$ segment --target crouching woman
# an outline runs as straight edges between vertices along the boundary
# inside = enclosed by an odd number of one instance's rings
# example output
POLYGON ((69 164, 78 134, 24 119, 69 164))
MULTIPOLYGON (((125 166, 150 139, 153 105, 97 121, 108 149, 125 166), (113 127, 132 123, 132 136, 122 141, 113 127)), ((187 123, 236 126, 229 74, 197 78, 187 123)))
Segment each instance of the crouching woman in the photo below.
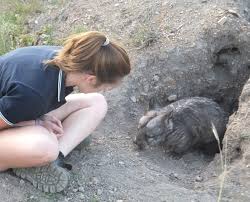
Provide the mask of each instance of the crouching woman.
POLYGON ((12 168, 15 174, 31 182, 34 186, 43 191, 48 192, 60 192, 67 186, 69 178, 69 173, 58 161, 58 157, 65 157, 95 129, 104 117, 107 111, 107 104, 105 98, 97 92, 114 88, 121 82, 122 78, 130 73, 130 63, 129 58, 125 50, 120 46, 115 43, 109 41, 107 37, 101 33, 97 32, 88 32, 71 36, 65 43, 63 47, 53 46, 41 46, 20 48, 10 52, 0 57, 0 172, 12 168), (81 93, 75 94, 70 94, 76 86, 81 93))

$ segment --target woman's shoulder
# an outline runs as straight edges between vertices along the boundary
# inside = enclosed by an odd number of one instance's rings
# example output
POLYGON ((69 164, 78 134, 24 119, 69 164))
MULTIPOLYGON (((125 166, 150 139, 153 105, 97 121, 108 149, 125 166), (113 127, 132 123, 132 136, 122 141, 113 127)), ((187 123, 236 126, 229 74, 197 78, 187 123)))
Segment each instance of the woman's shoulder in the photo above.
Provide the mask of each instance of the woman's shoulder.
POLYGON ((0 71, 0 92, 5 91, 9 87, 12 82, 20 82, 28 86, 32 87, 38 91, 41 89, 46 89, 50 86, 51 90, 55 89, 56 90, 59 72, 59 68, 45 68, 46 66, 45 61, 51 59, 61 47, 57 46, 31 46, 17 49, 8 53, 1 58, 0 71))
POLYGON ((0 58, 0 68, 1 72, 8 72, 8 74, 15 71, 15 75, 17 72, 25 73, 37 71, 39 72, 45 69, 45 62, 53 58, 61 48, 60 46, 30 46, 28 47, 24 47, 16 49, 7 53, 0 58))
POLYGON ((6 60, 11 59, 12 62, 13 60, 14 59, 22 59, 22 61, 37 58, 41 57, 39 58, 45 57, 43 58, 49 57, 60 50, 62 48, 59 46, 26 46, 28 47, 24 47, 18 48, 9 52, 4 55, 1 56, 2 60, 6 60))

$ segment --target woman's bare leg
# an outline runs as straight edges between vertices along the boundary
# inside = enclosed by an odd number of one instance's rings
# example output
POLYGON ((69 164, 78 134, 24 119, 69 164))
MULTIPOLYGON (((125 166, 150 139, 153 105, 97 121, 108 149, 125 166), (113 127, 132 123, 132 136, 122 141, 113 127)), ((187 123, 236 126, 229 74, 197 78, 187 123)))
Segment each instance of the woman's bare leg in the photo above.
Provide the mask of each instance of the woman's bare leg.
POLYGON ((67 103, 59 108, 47 114, 55 116, 62 121, 64 131, 64 135, 59 139, 59 149, 65 157, 67 155, 80 143, 96 128, 105 116, 107 111, 107 104, 105 99, 102 95, 97 93, 83 94, 72 94, 66 97, 67 103))
POLYGON ((56 159, 59 153, 58 146, 58 141, 54 135, 48 132, 45 128, 38 126, 26 126, 28 127, 13 128, 0 131, 0 171, 7 170, 5 169, 11 168, 24 167, 39 166, 44 165, 56 159))
POLYGON ((71 151, 93 131, 101 121, 105 115, 107 110, 107 104, 104 97, 100 94, 94 93, 89 94, 75 94, 67 96, 67 103, 59 108, 48 113, 49 114, 54 116, 63 121, 64 136, 57 141, 56 136, 48 132, 45 128, 38 126, 33 126, 13 128, 0 131, 0 171, 10 168, 33 167, 44 165, 55 160, 57 157, 60 150, 65 156, 71 151))

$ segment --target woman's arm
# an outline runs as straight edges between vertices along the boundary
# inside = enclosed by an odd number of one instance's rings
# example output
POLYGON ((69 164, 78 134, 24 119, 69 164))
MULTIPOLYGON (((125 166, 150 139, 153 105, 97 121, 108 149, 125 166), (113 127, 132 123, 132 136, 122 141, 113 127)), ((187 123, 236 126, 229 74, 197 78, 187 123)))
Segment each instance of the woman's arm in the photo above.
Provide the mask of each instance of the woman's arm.
POLYGON ((12 125, 6 123, 6 121, 2 118, 0 116, 0 130, 9 128, 14 127, 29 126, 31 126, 36 124, 36 121, 35 120, 27 121, 20 122, 12 125))
POLYGON ((9 128, 12 126, 8 124, 3 120, 4 119, 0 117, 0 130, 4 129, 9 128))
POLYGON ((30 126, 37 125, 36 122, 36 120, 31 120, 29 121, 24 121, 14 124, 13 127, 17 127, 30 126))
POLYGON ((0 130, 9 128, 14 127, 29 126, 35 125, 35 120, 27 121, 20 122, 16 124, 10 125, 5 122, 3 118, 0 117, 0 130))
POLYGON ((0 116, 0 130, 9 128, 14 127, 30 126, 35 125, 36 120, 35 122, 35 120, 27 121, 20 122, 16 124, 11 125, 7 124, 0 116))
POLYGON ((63 127, 61 121, 59 120, 55 117, 48 115, 43 115, 35 120, 25 121, 23 121, 13 125, 15 127, 32 126, 36 125, 37 126, 41 126, 45 128, 49 131, 54 134, 58 137, 62 136, 64 132, 63 131, 63 127))

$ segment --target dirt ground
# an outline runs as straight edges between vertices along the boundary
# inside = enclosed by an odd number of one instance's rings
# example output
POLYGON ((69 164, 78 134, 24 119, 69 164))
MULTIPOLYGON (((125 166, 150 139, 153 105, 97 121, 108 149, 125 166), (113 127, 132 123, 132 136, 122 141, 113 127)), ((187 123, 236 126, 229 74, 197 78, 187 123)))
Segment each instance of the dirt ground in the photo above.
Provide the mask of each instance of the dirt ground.
MULTIPOLYGON (((133 144, 133 139, 136 134, 137 121, 156 99, 160 104, 167 104, 167 98, 172 95, 177 95, 177 99, 188 96, 203 95, 213 98, 221 104, 228 112, 232 113, 237 109, 239 97, 242 89, 250 74, 249 66, 250 36, 249 26, 250 14, 250 4, 248 0, 166 0, 158 0, 154 1, 146 0, 80 0, 62 1, 44 0, 45 12, 30 18, 28 24, 32 32, 38 31, 45 25, 51 24, 54 31, 52 35, 56 38, 62 38, 77 30, 96 30, 105 32, 111 38, 123 43, 130 54, 133 65, 132 74, 128 76, 120 87, 105 95, 109 104, 109 111, 104 121, 92 135, 93 140, 90 146, 84 149, 73 151, 66 159, 73 164, 71 184, 64 192, 56 194, 45 194, 36 190, 29 183, 7 173, 0 174, 0 201, 12 202, 17 201, 24 202, 69 201, 73 202, 88 201, 139 201, 180 202, 184 201, 201 202, 212 202, 217 201, 219 188, 217 182, 221 172, 219 158, 205 155, 199 152, 191 152, 181 157, 177 158, 161 148, 150 148, 144 151, 138 151, 133 144), (228 62, 227 69, 219 69, 214 65, 212 56, 214 52, 218 53, 221 49, 225 50, 227 44, 236 46, 240 53, 229 55, 232 60, 228 62)), ((249 174, 241 169, 237 170, 237 166, 243 167, 241 157, 237 157, 240 164, 233 164, 232 173, 223 196, 223 201, 250 201, 249 184, 246 180, 239 183, 237 176, 243 177, 249 174)))

